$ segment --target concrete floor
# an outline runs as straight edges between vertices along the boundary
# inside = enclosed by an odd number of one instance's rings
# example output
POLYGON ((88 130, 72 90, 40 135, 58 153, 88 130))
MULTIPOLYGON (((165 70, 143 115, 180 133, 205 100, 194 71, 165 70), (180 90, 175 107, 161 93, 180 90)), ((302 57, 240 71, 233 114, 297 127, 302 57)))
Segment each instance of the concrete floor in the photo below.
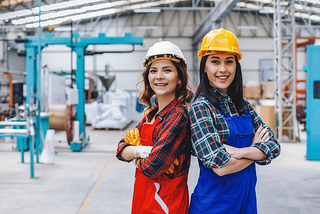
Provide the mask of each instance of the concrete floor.
MULTIPOLYGON (((55 157, 55 164, 35 164, 35 175, 38 179, 30 179, 29 153, 25 152, 25 163, 21 163, 20 151, 15 151, 15 140, 7 139, 0 139, 0 214, 7 214, 87 214, 98 214, 102 213, 113 214, 126 214, 130 212, 135 167, 131 164, 120 162, 114 156, 118 141, 124 136, 127 130, 135 126, 135 122, 123 131, 114 130, 108 131, 94 130, 87 126, 86 131, 90 136, 92 142, 80 152, 72 152, 69 148, 63 131, 57 131, 55 137, 55 146, 57 153, 55 157)), ((301 132, 301 143, 281 143, 282 149, 281 155, 268 166, 257 166, 258 176, 257 193, 259 214, 301 214, 320 213, 320 161, 305 161, 306 147, 306 133, 301 132)), ((191 194, 196 184, 199 170, 196 159, 192 157, 192 163, 189 175, 189 189, 191 194)))

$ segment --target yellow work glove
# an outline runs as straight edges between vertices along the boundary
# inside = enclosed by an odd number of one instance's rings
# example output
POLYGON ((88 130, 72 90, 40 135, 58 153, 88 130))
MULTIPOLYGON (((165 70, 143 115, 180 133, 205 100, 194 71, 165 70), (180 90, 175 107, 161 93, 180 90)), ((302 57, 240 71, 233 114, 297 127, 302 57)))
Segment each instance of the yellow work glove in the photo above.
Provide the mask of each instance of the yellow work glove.
POLYGON ((136 127, 135 129, 132 129, 128 131, 127 132, 126 136, 124 137, 124 141, 133 145, 133 146, 137 146, 140 145, 140 136, 139 131, 136 127))
POLYGON ((178 166, 179 164, 179 162, 177 158, 176 158, 166 171, 165 173, 168 174, 173 174, 174 172, 175 166, 178 166))

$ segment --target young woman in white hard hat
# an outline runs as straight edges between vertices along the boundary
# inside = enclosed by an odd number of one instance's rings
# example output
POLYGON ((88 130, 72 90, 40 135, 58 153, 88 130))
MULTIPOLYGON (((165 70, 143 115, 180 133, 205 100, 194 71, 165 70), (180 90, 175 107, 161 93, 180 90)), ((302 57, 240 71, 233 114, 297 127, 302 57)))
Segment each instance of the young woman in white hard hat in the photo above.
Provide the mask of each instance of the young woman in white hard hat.
POLYGON ((132 214, 147 214, 151 213, 158 214, 168 213, 183 214, 188 213, 189 199, 187 180, 188 172, 190 164, 191 148, 190 137, 190 126, 187 108, 193 97, 193 93, 188 84, 187 63, 179 47, 171 42, 167 41, 163 41, 154 44, 148 51, 143 61, 143 65, 145 69, 142 73, 144 88, 139 97, 140 101, 146 105, 145 116, 137 126, 140 134, 141 146, 133 146, 123 139, 119 142, 117 152, 117 158, 123 161, 129 161, 134 160, 136 167, 135 180, 132 207, 132 214), (152 107, 151 98, 155 97, 156 106, 152 107))
POLYGON ((257 208, 255 187, 257 182, 255 164, 265 165, 269 163, 280 154, 280 146, 270 128, 263 122, 249 102, 243 97, 242 82, 242 72, 239 62, 242 57, 237 39, 232 32, 226 30, 220 29, 211 31, 204 37, 201 50, 197 53, 201 60, 200 65, 200 81, 195 100, 192 104, 190 110, 192 146, 198 159, 200 170, 199 179, 191 198, 190 209, 190 214, 208 213, 221 214, 257 214, 257 208))

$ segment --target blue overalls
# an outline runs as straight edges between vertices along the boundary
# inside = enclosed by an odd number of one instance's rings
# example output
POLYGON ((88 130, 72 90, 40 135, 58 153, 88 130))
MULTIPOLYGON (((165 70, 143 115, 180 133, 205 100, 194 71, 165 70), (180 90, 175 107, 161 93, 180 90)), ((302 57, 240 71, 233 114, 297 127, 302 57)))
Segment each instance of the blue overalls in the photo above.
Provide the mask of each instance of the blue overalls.
MULTIPOLYGON (((213 172, 212 168, 205 168, 200 160, 199 162, 200 170, 200 175, 196 186, 194 192, 191 197, 190 208, 189 214, 257 214, 256 194, 255 189, 257 179, 256 174, 255 164, 254 162, 246 168, 236 173, 223 176, 219 176, 213 172)), ((245 116, 232 117, 228 114, 226 115, 221 111, 224 116, 229 128, 229 136, 227 144, 236 148, 248 147, 251 145, 254 133, 252 120, 248 111, 247 111, 245 116)))

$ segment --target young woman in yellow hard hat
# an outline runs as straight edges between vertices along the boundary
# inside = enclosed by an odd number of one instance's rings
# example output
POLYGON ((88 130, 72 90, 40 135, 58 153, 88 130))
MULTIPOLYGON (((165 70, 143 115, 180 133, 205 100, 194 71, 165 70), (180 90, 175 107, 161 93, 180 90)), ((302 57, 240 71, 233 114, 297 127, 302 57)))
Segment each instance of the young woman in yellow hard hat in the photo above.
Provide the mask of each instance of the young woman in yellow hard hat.
POLYGON ((189 198, 187 180, 191 154, 190 131, 190 126, 188 112, 186 107, 191 101, 193 97, 193 92, 188 86, 187 63, 179 47, 171 42, 163 41, 155 44, 151 47, 144 58, 143 63, 145 69, 142 73, 144 88, 140 96, 140 101, 147 105, 145 116, 137 126, 140 134, 141 146, 132 146, 127 138, 121 140, 118 145, 117 154, 118 159, 125 161, 129 161, 133 160, 136 164, 136 169, 132 209, 132 214, 147 214, 151 213, 158 214, 168 213, 179 214, 184 214, 188 213, 189 203, 189 198), (152 108, 151 98, 155 96, 156 106, 152 108))
POLYGON ((255 164, 265 165, 269 163, 280 154, 280 146, 270 128, 264 123, 250 104, 243 96, 242 85, 242 72, 239 62, 242 57, 237 39, 232 32, 222 29, 217 29, 209 32, 203 39, 201 50, 198 51, 198 55, 201 60, 200 65, 200 82, 195 100, 192 104, 190 110, 192 145, 199 162, 200 170, 199 179, 191 198, 190 214, 208 213, 223 214, 239 213, 244 214, 257 214, 257 208, 255 188, 256 184, 256 175, 255 164))

